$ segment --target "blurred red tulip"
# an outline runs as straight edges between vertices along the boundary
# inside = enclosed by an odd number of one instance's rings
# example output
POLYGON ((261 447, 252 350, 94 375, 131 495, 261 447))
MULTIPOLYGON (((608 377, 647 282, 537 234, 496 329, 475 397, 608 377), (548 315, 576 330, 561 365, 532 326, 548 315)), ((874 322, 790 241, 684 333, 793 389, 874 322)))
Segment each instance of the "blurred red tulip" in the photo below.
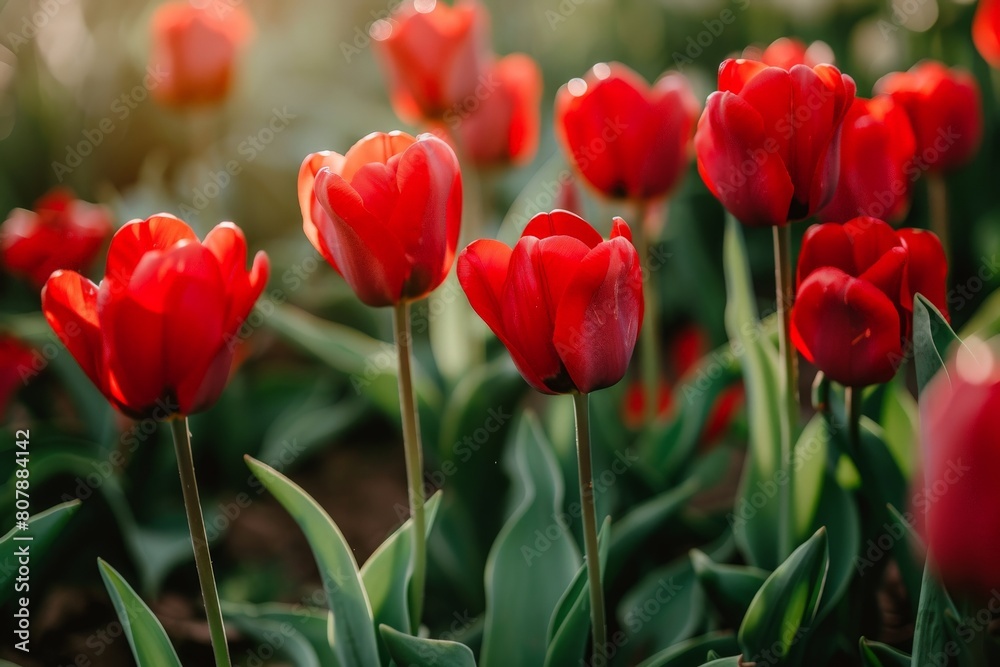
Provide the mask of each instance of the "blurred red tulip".
POLYGON ((372 133, 355 144, 344 156, 329 151, 307 155, 299 172, 298 191, 305 235, 366 305, 385 306, 423 298, 443 282, 454 260, 458 240, 462 206, 462 184, 457 157, 444 141, 426 133, 416 138, 402 132, 372 133))
POLYGON ((34 364, 34 353, 32 349, 15 338, 5 334, 0 334, 0 420, 5 416, 9 402, 19 387, 24 385, 28 379, 35 374, 34 364))
POLYGON ((1000 363, 994 350, 980 341, 969 341, 925 389, 920 398, 923 460, 922 470, 923 486, 914 494, 913 505, 922 521, 931 564, 953 593, 984 595, 1000 587, 1000 559, 995 557, 1000 550, 1000 496, 996 492, 996 481, 1000 471, 1000 432, 996 428, 996 416, 1000 411, 1000 363))
POLYGON ((834 64, 834 55, 831 48, 825 42, 817 41, 807 45, 799 39, 787 37, 780 37, 763 50, 756 46, 747 47, 742 54, 743 59, 762 61, 767 65, 789 70, 796 65, 804 65, 811 67, 822 64, 834 64))
POLYGON ((532 387, 546 394, 589 392, 616 384, 625 374, 637 340, 643 314, 642 278, 638 255, 632 243, 629 228, 621 218, 615 218, 610 240, 605 241, 585 220, 572 213, 558 210, 539 214, 530 221, 513 249, 496 240, 477 240, 458 256, 458 278, 473 308, 507 348, 521 374, 532 387))
POLYGON ((972 75, 959 69, 949 69, 942 63, 928 60, 917 64, 908 71, 888 74, 877 82, 875 88, 876 93, 890 95, 908 113, 916 140, 917 170, 946 171, 960 166, 972 159, 979 147, 983 132, 983 114, 979 87, 972 75))
POLYGON ((540 108, 542 92, 541 72, 536 62, 525 54, 511 54, 498 61, 487 76, 488 85, 479 96, 463 108, 446 112, 443 119, 450 129, 448 135, 457 136, 462 154, 472 164, 483 167, 519 164, 531 161, 537 152, 540 129, 540 108))
POLYGON ((220 223, 200 242, 185 222, 165 213, 142 220, 133 220, 116 232, 109 250, 104 279, 98 286, 73 271, 58 271, 50 277, 42 292, 42 306, 46 319, 90 379, 113 405, 130 417, 163 419, 203 411, 215 403, 227 383, 236 345, 236 334, 265 286, 270 268, 266 254, 259 252, 248 272, 246 242, 241 230, 231 223, 220 223))
POLYGON ((993 68, 1000 68, 1000 0, 979 0, 972 26, 972 33, 974 44, 981 55, 993 68))
POLYGON ((155 12, 152 19, 152 43, 151 66, 161 79, 151 90, 153 96, 164 105, 182 107, 217 104, 227 97, 233 85, 236 56, 253 33, 253 23, 248 13, 238 4, 211 2, 202 7, 186 2, 174 2, 162 5, 155 12))
POLYGON ((939 241, 932 233, 920 230, 894 230, 883 221, 868 217, 858 217, 844 224, 827 223, 810 227, 804 236, 798 264, 798 290, 792 313, 791 339, 802 355, 833 380, 847 386, 858 387, 887 382, 894 376, 912 329, 913 296, 918 289, 946 314, 945 289, 946 260, 939 241))
POLYGON ((572 165, 591 186, 606 197, 645 200, 659 198, 669 194, 679 183, 691 158, 691 137, 699 106, 686 79, 679 73, 667 72, 651 88, 642 77, 620 63, 598 63, 581 79, 574 79, 559 89, 555 103, 556 134, 572 165))
POLYGON ((856 86, 851 78, 829 64, 812 67, 797 65, 788 70, 749 60, 727 60, 720 66, 718 91, 711 94, 699 122, 695 140, 699 171, 708 188, 732 214, 744 224, 756 226, 780 225, 812 216, 831 199, 837 184, 841 123, 854 99, 856 86))
POLYGON ((842 222, 862 215, 893 221, 904 217, 909 207, 913 184, 918 173, 914 160, 917 145, 907 113, 887 95, 869 99, 856 98, 843 123, 841 142, 840 173, 835 195, 828 205, 819 212, 818 217, 825 221, 842 222))
POLYGON ((488 15, 478 0, 463 0, 452 6, 436 0, 409 0, 388 19, 378 22, 371 31, 378 54, 389 81, 391 100, 398 117, 408 122, 439 120, 449 111, 457 112, 477 97, 477 88, 483 88, 492 58, 488 35, 488 15))
POLYGON ((69 190, 55 189, 37 201, 34 211, 14 209, 0 228, 0 256, 6 269, 12 274, 24 276, 41 288, 51 273, 58 269, 83 270, 89 266, 113 230, 111 212, 104 207, 77 200, 69 190))

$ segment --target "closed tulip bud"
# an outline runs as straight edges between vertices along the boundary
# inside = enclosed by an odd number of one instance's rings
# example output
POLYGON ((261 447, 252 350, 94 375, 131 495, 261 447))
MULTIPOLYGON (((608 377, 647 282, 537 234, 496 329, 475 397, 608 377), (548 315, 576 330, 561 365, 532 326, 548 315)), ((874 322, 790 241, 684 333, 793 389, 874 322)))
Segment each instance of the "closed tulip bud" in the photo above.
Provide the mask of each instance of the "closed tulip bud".
POLYGON ((723 61, 719 73, 719 90, 709 96, 695 136, 699 172, 707 186, 729 212, 744 224, 754 226, 775 226, 812 216, 830 201, 836 188, 838 175, 841 124, 855 97, 855 83, 832 65, 796 65, 787 70, 760 62, 738 59, 723 61))
POLYGON ((780 37, 763 49, 757 46, 746 47, 742 55, 743 59, 760 61, 769 66, 774 66, 789 70, 796 65, 804 65, 811 67, 822 64, 834 64, 834 54, 829 45, 821 41, 816 41, 809 45, 796 38, 780 37))
POLYGON ((129 417, 163 419, 200 412, 214 404, 227 384, 238 340, 236 335, 265 286, 269 269, 267 256, 259 251, 250 270, 246 269, 247 249, 242 231, 230 222, 218 225, 200 242, 192 230, 182 221, 165 213, 142 220, 133 220, 122 227, 112 239, 103 281, 98 286, 74 271, 57 271, 49 278, 42 292, 42 308, 46 319, 89 378, 114 406, 129 417))
POLYGON ((631 241, 630 229, 620 217, 615 219, 610 240, 604 240, 585 220, 572 213, 558 210, 537 215, 530 221, 513 249, 496 240, 476 240, 458 256, 458 278, 473 308, 507 348, 519 372, 530 385, 542 393, 555 394, 575 392, 586 393, 616 384, 625 374, 635 346, 643 315, 642 277, 638 255, 631 241))

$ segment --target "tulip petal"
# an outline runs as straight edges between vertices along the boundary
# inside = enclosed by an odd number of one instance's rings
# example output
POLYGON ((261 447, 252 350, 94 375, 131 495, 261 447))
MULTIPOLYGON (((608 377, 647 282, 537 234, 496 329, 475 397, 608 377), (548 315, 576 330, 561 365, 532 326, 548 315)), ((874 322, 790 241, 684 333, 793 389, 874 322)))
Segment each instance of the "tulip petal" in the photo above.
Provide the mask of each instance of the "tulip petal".
POLYGON ((852 277, 837 268, 823 268, 814 272, 800 285, 792 313, 791 339, 798 350, 832 380, 847 386, 859 387, 891 381, 902 358, 899 314, 889 297, 872 284, 852 277))
POLYGON ((631 243, 621 237, 599 244, 580 262, 572 280, 562 297, 556 314, 553 341, 561 359, 578 390, 585 393, 613 385, 624 377, 637 340, 643 314, 642 281, 638 255, 631 243))
POLYGON ((843 225, 844 231, 851 240, 854 257, 855 272, 851 275, 859 276, 866 271, 893 249, 903 247, 895 230, 886 223, 879 219, 862 216, 854 219, 843 225))
POLYGON ((57 271, 51 275, 42 291, 42 309, 48 323, 88 377, 106 397, 111 395, 106 377, 102 338, 98 320, 97 303, 98 287, 75 271, 57 271))
POLYGON ((882 291, 891 300, 895 302, 899 295, 908 258, 907 250, 903 247, 894 247, 888 251, 877 261, 865 270, 858 278, 863 281, 870 283, 882 291))
POLYGON ((739 95, 748 82, 770 66, 760 61, 741 59, 727 59, 720 64, 718 76, 718 90, 739 95))
POLYGON ((855 275, 857 271, 855 265, 853 244, 851 239, 845 231, 845 225, 833 223, 811 225, 803 236, 797 269, 797 284, 801 284, 812 272, 824 267, 836 267, 849 275, 855 275))
POLYGON ((269 263, 266 255, 262 250, 256 254, 251 272, 247 272, 246 265, 247 253, 245 237, 241 229, 232 223, 223 222, 208 233, 202 245, 214 255, 218 263, 219 271, 227 291, 227 309, 224 328, 229 335, 235 332, 249 313, 267 282, 269 263))
POLYGON ((113 281, 119 285, 127 285, 131 279, 132 273, 146 252, 157 250, 165 250, 182 241, 199 241, 191 228, 183 221, 170 214, 162 213, 143 220, 132 220, 119 229, 112 239, 109 250, 104 279, 113 281))
POLYGON ((386 164, 390 158, 403 152, 417 141, 412 135, 399 131, 394 131, 389 133, 375 132, 368 134, 352 146, 344 156, 344 160, 338 173, 350 184, 356 173, 367 164, 374 163, 386 164))
POLYGON ((908 252, 909 260, 904 278, 904 285, 901 297, 903 307, 912 312, 914 298, 917 293, 921 294, 937 307, 944 317, 950 320, 948 309, 947 288, 947 280, 948 268, 947 257, 940 241, 934 233, 919 229, 900 229, 897 234, 908 252))
POLYGON ((528 223, 522 232, 522 237, 531 236, 542 239, 554 236, 570 236, 582 242, 589 248, 593 248, 603 242, 601 235, 588 223, 581 217, 568 211, 556 210, 548 213, 543 212, 535 215, 528 223))
POLYGON ((320 240, 319 233, 319 227, 323 226, 328 227, 331 223, 319 202, 314 189, 316 176, 319 170, 326 167, 336 174, 343 171, 344 156, 329 150, 311 154, 306 157, 301 165, 298 177, 298 195, 300 208, 303 220, 304 233, 312 244, 321 254, 328 263, 339 273, 335 260, 327 245, 320 240))
POLYGON ((511 248, 500 242, 490 239, 480 239, 469 245, 458 257, 457 275, 460 283, 472 307, 497 336, 504 339, 501 309, 501 299, 512 252, 511 248))

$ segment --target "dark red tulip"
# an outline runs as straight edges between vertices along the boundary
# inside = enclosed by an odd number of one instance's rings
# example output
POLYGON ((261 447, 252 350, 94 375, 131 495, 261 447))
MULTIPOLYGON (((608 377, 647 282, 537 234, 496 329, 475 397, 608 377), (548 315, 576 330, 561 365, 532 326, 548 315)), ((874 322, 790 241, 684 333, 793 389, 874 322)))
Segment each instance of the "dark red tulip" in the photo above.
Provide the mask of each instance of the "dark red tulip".
POLYGON ((572 165, 591 186, 606 197, 645 200, 666 196, 678 185, 691 158, 691 137, 699 106, 686 79, 679 73, 667 72, 651 88, 642 77, 620 63, 598 63, 581 79, 574 79, 559 89, 555 103, 556 134, 572 165))
POLYGON ((643 314, 642 278, 638 255, 632 243, 629 228, 621 218, 615 218, 610 240, 605 241, 585 220, 572 213, 558 210, 537 215, 530 221, 513 249, 496 240, 477 240, 458 256, 458 278, 473 308, 506 346, 521 374, 532 387, 545 393, 589 392, 616 384, 624 376, 637 340, 643 314))
POLYGON ((306 156, 299 173, 298 190, 305 235, 368 306, 385 306, 423 298, 443 282, 454 260, 458 240, 462 205, 462 185, 458 162, 452 149, 443 141, 427 133, 416 138, 401 132, 369 134, 343 155, 327 151, 306 156))
POLYGON ((855 83, 831 65, 806 66, 797 64, 789 70, 768 66, 761 62, 738 59, 722 62, 719 74, 719 90, 710 95, 698 125, 695 141, 699 171, 708 188, 732 214, 744 224, 757 226, 778 225, 810 217, 830 201, 837 185, 841 123, 855 97, 855 83))
POLYGON ((756 46, 747 47, 741 56, 745 59, 761 61, 767 65, 789 70, 796 65, 804 65, 811 67, 821 64, 834 64, 833 52, 826 43, 818 41, 808 45, 796 38, 780 37, 763 50, 756 46))
POLYGON ((201 7, 188 2, 175 2, 159 6, 152 19, 152 44, 151 67, 158 77, 158 83, 150 89, 154 97, 163 104, 176 107, 208 105, 219 103, 227 97, 235 79, 236 61, 241 50, 252 34, 253 23, 247 12, 238 4, 210 3, 201 7))
POLYGON ((995 351, 981 342, 972 341, 967 343, 925 389, 920 398, 923 460, 922 470, 923 486, 913 496, 913 508, 923 520, 923 531, 929 553, 929 561, 951 591, 975 597, 993 595, 1000 586, 1000 530, 1000 496, 996 492, 996 482, 1000 473, 1000 432, 996 427, 996 417, 1000 410, 1000 362, 995 351))
POLYGON ((979 0, 972 26, 972 33, 974 44, 981 55, 993 68, 1000 68, 1000 0, 979 0))
POLYGON ((979 87, 972 75, 959 69, 949 69, 942 63, 928 60, 917 64, 908 71, 888 74, 878 81, 875 87, 876 93, 891 95, 896 102, 905 109, 910 119, 916 140, 917 170, 946 171, 961 166, 973 158, 979 147, 983 131, 983 114, 979 87))
POLYGON ((844 121, 841 139, 840 173, 835 196, 818 214, 820 220, 841 222, 863 215, 892 221, 903 218, 909 207, 916 166, 914 160, 916 145, 912 128, 906 112, 887 95, 868 99, 856 98, 844 121))
POLYGON ((389 81, 391 101, 398 116, 409 122, 439 120, 449 111, 457 112, 477 98, 477 88, 483 89, 492 58, 488 35, 488 18, 485 10, 477 0, 463 0, 451 6, 437 0, 408 0, 386 21, 380 21, 371 29, 375 46, 389 81))
POLYGON ((128 223, 115 234, 109 250, 104 278, 99 286, 73 271, 58 271, 50 277, 42 292, 42 306, 46 319, 90 379, 113 405, 130 417, 162 419, 204 411, 216 401, 226 385, 236 348, 236 334, 266 285, 269 267, 266 254, 258 252, 248 272, 246 243, 242 231, 230 222, 218 225, 200 242, 188 225, 167 213, 128 223))
POLYGON ((105 207, 77 200, 69 190, 58 189, 50 192, 37 202, 34 211, 14 209, 0 228, 0 253, 5 267, 10 273, 26 277, 40 287, 56 269, 83 270, 89 266, 113 230, 111 213, 105 207))
POLYGON ((34 353, 32 349, 12 336, 0 333, 0 420, 5 416, 9 402, 19 387, 23 386, 29 378, 35 374, 34 360, 34 353))
POLYGON ((487 76, 482 95, 473 99, 463 108, 446 112, 443 119, 452 135, 457 136, 460 150, 470 163, 482 167, 501 166, 529 162, 536 155, 540 130, 540 107, 542 91, 541 71, 534 60, 523 54, 511 54, 499 60, 487 76))
POLYGON ((804 236, 798 264, 798 289, 792 313, 791 339, 800 352, 831 379, 846 386, 858 387, 887 382, 894 376, 912 329, 913 295, 919 290, 945 313, 945 257, 939 241, 932 233, 920 230, 894 230, 883 221, 868 217, 858 217, 844 224, 826 223, 810 227, 804 236))

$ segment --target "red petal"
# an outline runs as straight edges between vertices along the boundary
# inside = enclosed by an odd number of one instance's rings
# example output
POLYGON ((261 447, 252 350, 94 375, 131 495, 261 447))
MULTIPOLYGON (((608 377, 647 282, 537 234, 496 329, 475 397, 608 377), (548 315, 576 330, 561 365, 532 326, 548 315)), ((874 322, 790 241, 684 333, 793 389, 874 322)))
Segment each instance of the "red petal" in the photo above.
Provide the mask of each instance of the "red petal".
POLYGON ((328 227, 331 223, 328 216, 324 211, 317 198, 314 187, 316 175, 321 168, 326 167, 334 173, 339 173, 343 170, 344 156, 334 152, 324 151, 311 154, 306 157, 301 165, 298 177, 298 195, 300 208, 303 219, 303 227, 305 235, 331 266, 340 273, 330 249, 320 240, 319 227, 328 227))
POLYGON ((457 273, 459 281, 473 309, 500 338, 504 340, 501 309, 501 299, 512 252, 510 248, 501 242, 489 239, 481 239, 470 244, 458 257, 457 273))
POLYGON ((727 59, 720 64, 718 79, 718 90, 724 92, 730 92, 734 94, 740 94, 749 81, 769 67, 763 62, 741 59, 727 59))
POLYGON ((811 273, 823 267, 835 267, 850 275, 856 275, 853 244, 843 225, 834 223, 811 225, 803 237, 797 268, 797 284, 801 284, 811 273))
POLYGON ((394 156, 400 154, 417 141, 413 136, 399 131, 394 131, 389 133, 375 132, 365 136, 351 147, 345 155, 339 173, 348 183, 352 182, 355 175, 361 168, 370 163, 386 164, 394 156))
POLYGON ((570 236, 582 242, 590 248, 594 248, 603 241, 602 237, 593 227, 577 214, 561 210, 555 210, 549 213, 540 213, 534 216, 528 223, 522 233, 522 237, 531 236, 542 239, 554 236, 570 236))
POLYGON ((143 220, 132 220, 119 229, 113 238, 109 249, 105 275, 105 280, 111 280, 119 285, 127 285, 136 266, 146 253, 153 250, 165 250, 182 241, 199 241, 191 228, 183 221, 169 214, 162 213, 143 220))
POLYGON ((921 294, 940 310, 946 319, 950 319, 948 310, 947 287, 948 264, 946 255, 939 239, 934 233, 919 229, 901 229, 898 233, 900 240, 909 253, 909 260, 904 278, 902 297, 902 307, 912 311, 913 298, 917 293, 921 294))
POLYGON ((104 359, 103 345, 97 310, 97 300, 98 288, 90 281, 74 271, 57 271, 51 275, 42 291, 42 310, 49 324, 84 372, 104 395, 111 397, 104 359))

